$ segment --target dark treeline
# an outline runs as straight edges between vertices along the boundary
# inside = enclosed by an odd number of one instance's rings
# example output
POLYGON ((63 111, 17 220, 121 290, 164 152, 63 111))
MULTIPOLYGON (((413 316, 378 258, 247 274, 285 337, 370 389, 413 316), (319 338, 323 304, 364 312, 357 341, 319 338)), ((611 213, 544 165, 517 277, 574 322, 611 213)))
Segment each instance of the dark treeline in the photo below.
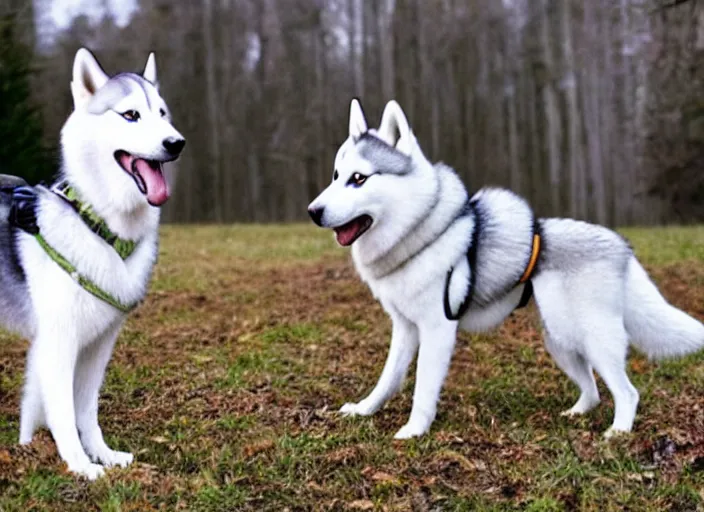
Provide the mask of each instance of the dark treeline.
MULTIPOLYGON (((176 194, 166 209, 167 220, 182 222, 303 220, 307 203, 330 181, 335 150, 346 136, 349 98, 360 96, 371 124, 377 123, 385 101, 395 97, 404 108, 426 153, 455 167, 471 189, 490 184, 508 186, 529 198, 540 215, 567 215, 614 225, 702 221, 704 214, 704 4, 699 0, 676 2, 640 0, 206 0, 192 1, 143 0, 128 26, 120 29, 109 17, 96 24, 81 16, 50 45, 36 45, 33 80, 35 99, 42 107, 47 147, 56 146, 60 127, 70 110, 69 82, 72 58, 82 44, 94 50, 109 72, 141 69, 148 51, 156 51, 162 90, 188 143, 174 179, 176 194)), ((38 35, 47 29, 47 16, 33 16, 38 35)), ((36 0, 35 8, 46 12, 46 0, 36 0)))

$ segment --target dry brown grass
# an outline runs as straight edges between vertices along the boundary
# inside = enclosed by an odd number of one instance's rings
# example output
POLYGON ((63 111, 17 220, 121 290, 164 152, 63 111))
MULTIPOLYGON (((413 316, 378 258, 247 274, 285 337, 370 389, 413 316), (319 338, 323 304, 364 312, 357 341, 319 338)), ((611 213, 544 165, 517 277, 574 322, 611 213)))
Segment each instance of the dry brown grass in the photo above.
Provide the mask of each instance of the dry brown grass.
MULTIPOLYGON (((642 396, 634 434, 609 444, 599 437, 612 419, 611 399, 584 418, 570 421, 557 415, 577 398, 577 392, 544 351, 534 308, 515 313, 498 332, 483 336, 462 335, 431 434, 419 440, 398 443, 391 438, 409 415, 412 379, 401 394, 370 419, 344 419, 334 412, 344 401, 362 398, 375 382, 386 354, 391 324, 352 269, 346 252, 335 247, 330 235, 306 226, 165 228, 162 254, 149 299, 131 318, 114 353, 101 400, 102 427, 113 446, 134 451, 137 463, 91 484, 68 475, 47 432, 40 433, 29 447, 17 447, 19 398, 26 343, 0 334, 0 510, 702 510, 704 499, 704 355, 657 365, 635 355, 629 371, 642 396)), ((704 320, 704 228, 631 231, 627 233, 667 297, 674 303, 704 320)))

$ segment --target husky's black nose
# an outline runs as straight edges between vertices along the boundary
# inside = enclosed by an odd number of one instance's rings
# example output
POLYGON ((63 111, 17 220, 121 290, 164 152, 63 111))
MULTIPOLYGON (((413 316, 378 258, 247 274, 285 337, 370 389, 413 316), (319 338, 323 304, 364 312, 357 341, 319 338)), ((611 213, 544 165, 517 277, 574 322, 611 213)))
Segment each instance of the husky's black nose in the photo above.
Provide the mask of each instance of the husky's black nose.
POLYGON ((184 148, 185 144, 185 139, 171 137, 163 140, 163 145, 166 150, 170 155, 174 156, 178 156, 184 148))
POLYGON ((322 226, 322 218, 324 211, 324 207, 319 207, 321 208, 310 208, 309 207, 308 212, 311 218, 318 226, 322 226))

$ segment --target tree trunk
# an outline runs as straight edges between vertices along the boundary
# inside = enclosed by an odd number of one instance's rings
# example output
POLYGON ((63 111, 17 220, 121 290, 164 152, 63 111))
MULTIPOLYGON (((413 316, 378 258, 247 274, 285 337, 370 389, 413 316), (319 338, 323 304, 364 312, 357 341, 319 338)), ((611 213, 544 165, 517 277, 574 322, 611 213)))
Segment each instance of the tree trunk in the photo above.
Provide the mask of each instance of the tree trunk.
POLYGON ((381 91, 386 101, 395 98, 395 75, 394 52, 393 20, 395 9, 395 0, 380 0, 382 4, 378 6, 378 10, 377 24, 379 37, 377 42, 379 49, 379 68, 381 80, 381 91))
POLYGON ((540 84, 541 88, 543 105, 543 118, 545 125, 545 137, 549 178, 551 211, 553 215, 559 215, 562 210, 560 196, 561 179, 560 150, 561 146, 560 119, 557 99, 554 88, 555 61, 552 48, 552 40, 549 22, 549 14, 548 10, 549 0, 543 0, 541 7, 540 32, 544 67, 544 73, 540 84))
MULTIPOLYGON (((583 115, 579 108, 578 91, 579 82, 577 76, 578 67, 575 61, 572 30, 573 26, 571 4, 572 0, 566 0, 563 4, 561 11, 561 28, 563 39, 563 51, 565 66, 563 73, 562 80, 567 106, 567 116, 568 142, 567 146, 568 158, 568 168, 564 170, 569 174, 570 190, 569 199, 571 216, 576 218, 587 219, 587 189, 585 177, 582 126, 583 115)), ((603 211, 604 207, 599 207, 596 211, 603 211)), ((602 196, 596 201, 604 201, 602 196)), ((600 223, 606 219, 599 218, 600 223)))
POLYGON ((505 32, 505 53, 503 94, 507 120, 508 153, 509 167, 508 183, 511 189, 519 193, 522 189, 521 169, 518 127, 518 117, 517 106, 518 102, 516 78, 517 72, 517 51, 520 45, 518 42, 521 36, 520 29, 511 23, 509 17, 509 23, 505 32))
POLYGON ((219 131, 219 112, 218 108, 219 102, 217 91, 213 27, 213 11, 212 0, 202 0, 203 12, 202 23, 205 52, 205 91, 208 114, 208 121, 210 133, 209 140, 209 150, 210 154, 209 165, 212 176, 211 203, 215 220, 219 222, 223 222, 222 201, 222 185, 219 131))
MULTIPOLYGON (((610 117, 610 95, 603 95, 602 90, 608 91, 609 85, 614 78, 608 74, 606 65, 601 70, 598 63, 600 52, 596 51, 588 57, 583 79, 585 86, 582 96, 585 121, 587 128, 585 137, 588 150, 587 163, 592 194, 590 200, 595 218, 599 223, 608 224, 612 222, 612 216, 609 214, 606 177, 606 161, 609 157, 609 149, 603 146, 602 141, 607 141, 612 137, 610 120, 603 118, 605 114, 610 117)), ((583 26, 587 41, 590 46, 597 48, 601 46, 606 52, 610 52, 610 44, 605 38, 609 31, 600 29, 602 24, 597 14, 601 9, 595 9, 593 5, 585 3, 583 26)), ((608 12, 602 19, 609 20, 608 12)))

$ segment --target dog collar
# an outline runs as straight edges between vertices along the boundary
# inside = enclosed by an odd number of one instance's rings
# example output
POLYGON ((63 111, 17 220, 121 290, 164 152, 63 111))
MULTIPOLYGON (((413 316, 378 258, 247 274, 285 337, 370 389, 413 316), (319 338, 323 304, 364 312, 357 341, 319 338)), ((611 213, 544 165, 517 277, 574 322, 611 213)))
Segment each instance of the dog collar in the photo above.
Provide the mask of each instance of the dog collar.
POLYGON ((533 273, 535 269, 540 251, 541 245, 541 238, 539 233, 534 232, 533 238, 531 255, 527 266, 524 273, 518 283, 524 283, 529 280, 533 273))
POLYGON ((73 207, 86 225, 116 251, 119 256, 124 260, 128 258, 135 250, 137 244, 133 241, 120 238, 111 231, 104 220, 96 214, 90 205, 81 201, 75 189, 68 184, 65 180, 52 187, 52 191, 58 195, 73 207))

